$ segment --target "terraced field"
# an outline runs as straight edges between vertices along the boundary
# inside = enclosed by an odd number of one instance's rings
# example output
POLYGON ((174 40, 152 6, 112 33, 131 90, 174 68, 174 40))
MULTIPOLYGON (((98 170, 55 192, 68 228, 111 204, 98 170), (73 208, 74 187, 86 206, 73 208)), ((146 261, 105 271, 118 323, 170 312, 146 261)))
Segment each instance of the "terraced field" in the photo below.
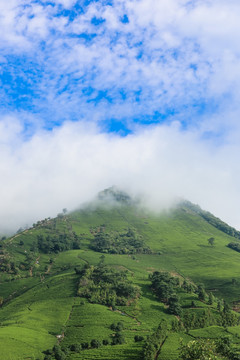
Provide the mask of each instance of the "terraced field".
POLYGON ((103 207, 87 208, 53 219, 47 219, 24 232, 3 242, 1 249, 9 264, 15 262, 11 269, 1 272, 0 295, 4 300, 0 312, 0 337, 1 359, 6 360, 56 358, 46 353, 59 344, 67 359, 115 359, 126 360, 143 358, 143 348, 147 337, 155 331, 162 320, 167 321, 168 333, 158 352, 157 360, 175 360, 179 358, 180 338, 185 343, 194 338, 205 338, 216 339, 227 334, 238 347, 239 325, 223 327, 217 323, 220 321, 219 300, 225 299, 231 306, 240 299, 239 289, 240 279, 240 254, 228 248, 227 244, 234 239, 210 224, 195 212, 183 206, 168 213, 156 215, 131 205, 120 205, 110 208, 103 207), (141 297, 124 305, 109 306, 89 302, 87 298, 77 296, 80 276, 77 270, 101 264, 108 267, 125 272, 130 282, 141 289, 141 297), (199 318, 205 312, 211 312, 212 325, 175 331, 172 326, 173 321, 180 318, 168 312, 168 304, 160 302, 156 294, 151 289, 149 275, 155 271, 166 271, 179 279, 180 286, 185 281, 196 287, 200 284, 204 284, 207 295, 206 301, 200 301, 196 291, 186 293, 181 287, 176 291, 184 314, 188 312, 199 318), (104 233, 120 233, 132 229, 152 251, 149 253, 101 253, 92 250, 90 243, 101 227, 104 233), (43 237, 75 233, 80 242, 80 248, 44 253, 37 248, 39 236, 43 237), (111 328, 111 324, 120 322, 124 325, 120 335, 125 339, 122 344, 112 345, 116 333, 111 328), (214 302, 209 305, 208 301, 210 290, 214 296, 214 302), (100 347, 90 346, 93 339, 101 343, 100 347), (214 246, 210 245, 207 240, 214 237, 214 246), (144 338, 140 341, 135 341, 136 334, 144 338), (88 343, 88 348, 84 348, 83 343, 88 343))

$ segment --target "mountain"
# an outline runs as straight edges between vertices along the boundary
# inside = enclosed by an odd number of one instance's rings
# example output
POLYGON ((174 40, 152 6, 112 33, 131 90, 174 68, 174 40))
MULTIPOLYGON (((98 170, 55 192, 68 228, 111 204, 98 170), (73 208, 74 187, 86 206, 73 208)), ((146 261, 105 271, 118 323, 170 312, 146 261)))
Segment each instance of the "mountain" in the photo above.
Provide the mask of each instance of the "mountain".
POLYGON ((180 359, 179 349, 183 341, 182 352, 184 357, 184 345, 195 338, 197 344, 201 344, 200 339, 205 339, 205 345, 209 344, 210 351, 215 351, 219 359, 236 359, 240 352, 239 300, 240 266, 240 253, 227 245, 234 243, 238 245, 239 232, 196 205, 184 201, 174 208, 157 215, 143 207, 139 201, 133 199, 126 193, 112 187, 100 193, 95 202, 71 213, 65 210, 55 218, 41 220, 28 229, 0 242, 0 267, 1 271, 0 294, 2 304, 0 314, 0 337, 1 359, 92 359, 113 360, 148 359, 169 360, 180 359), (226 343, 218 344, 215 340, 227 336, 226 343))

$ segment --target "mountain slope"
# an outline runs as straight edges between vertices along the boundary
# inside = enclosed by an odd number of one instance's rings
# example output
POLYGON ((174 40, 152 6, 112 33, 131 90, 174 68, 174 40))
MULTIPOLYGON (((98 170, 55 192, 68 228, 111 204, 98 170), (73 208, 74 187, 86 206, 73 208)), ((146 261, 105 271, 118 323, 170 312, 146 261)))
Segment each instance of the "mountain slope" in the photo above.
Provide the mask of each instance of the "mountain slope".
POLYGON ((0 294, 4 300, 0 313, 0 342, 3 355, 1 359, 50 358, 89 359, 141 359, 147 336, 154 332, 162 320, 166 320, 168 329, 167 340, 158 352, 158 359, 179 359, 178 349, 180 337, 190 341, 189 335, 196 337, 219 337, 219 333, 223 334, 239 333, 238 320, 233 313, 229 312, 228 319, 223 311, 223 304, 217 300, 224 298, 232 305, 239 300, 238 284, 240 280, 239 271, 239 254, 226 246, 235 239, 212 225, 189 203, 185 203, 168 212, 157 215, 143 209, 126 194, 112 190, 101 194, 98 201, 70 214, 60 214, 56 219, 46 219, 36 224, 31 228, 1 243, 1 273, 0 294), (149 276, 157 271, 167 271, 172 295, 176 295, 181 308, 181 318, 170 312, 170 300, 163 299, 157 289, 151 288, 151 280, 149 276), (113 339, 117 339, 118 331, 112 330, 111 325, 123 321, 122 337, 126 340, 123 344, 110 345, 113 339), (41 352, 52 348, 58 342, 68 355, 64 355, 61 349, 56 348, 60 355, 48 355, 41 352), (206 287, 205 299, 200 298, 198 286, 202 283, 206 287), (172 328, 172 324, 176 319, 181 326, 180 335, 172 328), (186 316, 194 316, 191 326, 187 324, 186 316), (80 350, 77 345, 83 346, 87 342, 90 348, 80 350), (143 337, 144 341, 133 341, 136 335, 143 337), (96 341, 108 343, 99 348, 96 341), (210 298, 210 290, 215 295, 211 304, 210 298), (142 294, 130 296, 130 292, 137 294, 138 288, 142 294), (224 321, 228 323, 228 331, 223 327, 224 321), (206 320, 204 324, 197 321, 201 318, 206 320), (95 284, 94 276, 100 276, 95 284), (214 243, 208 242, 213 237, 214 243), (92 339, 96 342, 91 346, 92 339), (121 295, 116 294, 121 289, 121 295))

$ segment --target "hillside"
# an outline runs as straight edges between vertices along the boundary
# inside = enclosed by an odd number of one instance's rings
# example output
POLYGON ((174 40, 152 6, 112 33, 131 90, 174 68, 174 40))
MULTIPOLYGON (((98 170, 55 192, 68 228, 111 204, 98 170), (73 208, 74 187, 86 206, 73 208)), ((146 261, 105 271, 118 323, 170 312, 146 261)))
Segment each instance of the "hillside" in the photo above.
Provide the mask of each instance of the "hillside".
POLYGON ((65 210, 55 218, 40 221, 31 228, 1 242, 0 255, 1 278, 0 293, 2 305, 0 313, 0 335, 1 359, 86 359, 118 360, 142 359, 175 360, 179 359, 180 338, 184 344, 194 339, 217 339, 228 336, 230 352, 224 353, 218 345, 219 358, 237 359, 238 349, 240 354, 240 325, 238 313, 230 309, 238 310, 240 276, 239 253, 228 247, 228 243, 238 243, 239 233, 209 213, 188 202, 184 202, 174 209, 157 215, 143 208, 126 194, 114 188, 101 193, 96 202, 69 214, 65 210))

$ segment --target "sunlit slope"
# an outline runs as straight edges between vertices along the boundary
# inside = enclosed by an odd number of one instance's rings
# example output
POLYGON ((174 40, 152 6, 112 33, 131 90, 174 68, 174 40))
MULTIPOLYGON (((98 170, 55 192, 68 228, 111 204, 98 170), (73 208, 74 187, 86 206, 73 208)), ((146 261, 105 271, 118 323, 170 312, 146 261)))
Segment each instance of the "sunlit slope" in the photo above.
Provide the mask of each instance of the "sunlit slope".
POLYGON ((96 227, 104 224, 106 231, 121 231, 129 227, 135 228, 142 236, 148 246, 153 250, 154 256, 150 255, 138 255, 142 262, 140 269, 146 262, 146 267, 150 266, 155 269, 165 269, 175 271, 184 276, 192 278, 195 282, 203 282, 208 287, 219 291, 219 296, 225 296, 230 300, 234 300, 238 295, 237 288, 231 286, 232 278, 240 279, 239 270, 239 266, 240 254, 230 249, 226 245, 231 241, 236 240, 211 225, 200 216, 182 207, 164 214, 155 215, 146 211, 139 211, 132 207, 117 207, 119 208, 109 210, 97 209, 92 212, 76 212, 69 217, 69 221, 73 224, 74 231, 85 232, 91 237, 89 233, 89 227, 96 227), (209 245, 208 239, 213 236, 215 240, 213 246, 209 245))
MULTIPOLYGON (((141 359, 142 344, 133 342, 136 333, 146 337, 157 327, 161 319, 165 319, 170 326, 174 316, 167 313, 165 307, 150 290, 148 275, 157 270, 167 270, 183 279, 189 279, 197 284, 204 283, 207 290, 211 290, 216 297, 223 298, 231 302, 239 300, 239 295, 237 282, 240 281, 240 254, 230 249, 226 245, 235 239, 212 226, 198 214, 185 206, 157 215, 130 204, 122 204, 110 207, 102 206, 93 206, 38 223, 32 228, 5 241, 3 250, 10 259, 14 260, 19 270, 17 274, 10 272, 1 274, 0 294, 5 300, 0 312, 0 342, 2 359, 44 359, 43 352, 59 342, 58 335, 65 335, 60 339, 61 345, 69 346, 75 342, 91 341, 92 337, 102 340, 111 336, 110 326, 112 322, 124 321, 125 344, 113 346, 109 345, 96 349, 83 350, 78 354, 70 354, 68 359, 141 359), (85 264, 98 265, 103 254, 92 250, 91 243, 99 228, 103 228, 105 233, 120 233, 132 228, 152 251, 148 254, 114 254, 104 253, 104 264, 127 271, 129 279, 141 289, 142 294, 137 304, 122 308, 115 312, 103 305, 89 304, 87 300, 76 297, 79 278, 74 269, 85 264), (73 232, 80 238, 80 249, 48 253, 44 253, 33 247, 39 235, 45 236, 73 232), (210 245, 207 240, 214 237, 214 244, 210 245)), ((169 359, 178 359, 177 351, 180 337, 174 334, 168 337, 161 359, 165 358, 164 352, 169 353, 168 346, 175 349, 169 359)), ((182 304, 188 308, 193 300, 200 311, 208 306, 197 300, 197 294, 187 295, 180 294, 182 304)), ((189 338, 186 334, 181 334, 183 338, 189 338)))
MULTIPOLYGON (((230 300, 234 300, 237 295, 234 286, 230 286, 233 277, 240 280, 239 271, 240 254, 228 248, 227 244, 235 239, 212 226, 200 216, 181 207, 164 214, 157 215, 137 208, 133 206, 119 206, 108 209, 99 207, 94 209, 89 208, 72 213, 56 220, 56 227, 58 231, 65 232, 72 231, 81 236, 81 249, 87 250, 86 255, 89 261, 101 255, 101 253, 92 252, 89 245, 93 237, 90 229, 95 229, 103 225, 106 232, 120 232, 133 227, 142 237, 152 251, 154 255, 137 255, 139 262, 134 264, 141 269, 144 265, 157 269, 163 269, 175 271, 198 282, 203 282, 207 287, 216 289, 230 300), (213 246, 209 245, 208 240, 211 236, 215 238, 213 246), (141 259, 142 264, 138 265, 141 259)), ((50 230, 44 226, 38 226, 24 232, 8 242, 7 250, 18 261, 23 261, 31 245, 35 241, 38 234, 51 235, 55 230, 50 230), (24 246, 18 245, 22 239, 24 246)), ((70 263, 67 252, 57 254, 39 254, 41 260, 36 264, 34 259, 32 260, 33 272, 42 273, 49 264, 49 257, 56 258, 56 264, 59 256, 67 267, 70 263)), ((122 254, 119 258, 124 259, 122 254)))

